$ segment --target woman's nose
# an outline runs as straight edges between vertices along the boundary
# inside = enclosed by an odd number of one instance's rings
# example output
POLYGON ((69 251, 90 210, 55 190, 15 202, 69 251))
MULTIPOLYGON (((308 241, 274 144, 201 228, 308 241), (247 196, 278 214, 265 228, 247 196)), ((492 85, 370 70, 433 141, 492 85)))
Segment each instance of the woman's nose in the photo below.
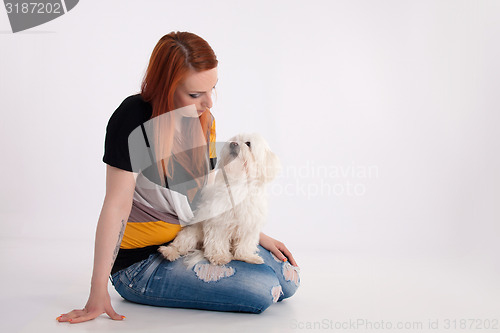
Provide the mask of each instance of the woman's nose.
POLYGON ((203 106, 209 108, 209 109, 212 108, 213 105, 212 98, 211 94, 206 94, 206 97, 203 102, 203 106))

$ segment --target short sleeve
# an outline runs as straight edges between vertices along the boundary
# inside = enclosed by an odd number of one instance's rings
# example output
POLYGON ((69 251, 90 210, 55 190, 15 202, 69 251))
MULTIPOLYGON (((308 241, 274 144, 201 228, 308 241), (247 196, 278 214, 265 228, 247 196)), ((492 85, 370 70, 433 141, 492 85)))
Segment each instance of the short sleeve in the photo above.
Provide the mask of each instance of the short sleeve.
POLYGON ((130 96, 124 100, 111 116, 107 124, 104 147, 104 154, 102 160, 107 164, 117 168, 132 172, 132 168, 129 150, 128 137, 133 130, 149 119, 151 113, 145 108, 145 104, 142 100, 138 100, 140 95, 130 96))

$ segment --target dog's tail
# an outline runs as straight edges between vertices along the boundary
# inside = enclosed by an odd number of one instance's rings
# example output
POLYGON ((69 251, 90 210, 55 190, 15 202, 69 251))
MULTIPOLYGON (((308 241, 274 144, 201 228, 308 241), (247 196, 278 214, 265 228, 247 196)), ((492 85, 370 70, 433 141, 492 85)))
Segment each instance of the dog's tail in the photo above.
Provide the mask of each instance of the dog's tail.
POLYGON ((184 256, 184 263, 187 267, 187 269, 190 269, 196 264, 204 259, 204 255, 202 250, 194 250, 184 256))

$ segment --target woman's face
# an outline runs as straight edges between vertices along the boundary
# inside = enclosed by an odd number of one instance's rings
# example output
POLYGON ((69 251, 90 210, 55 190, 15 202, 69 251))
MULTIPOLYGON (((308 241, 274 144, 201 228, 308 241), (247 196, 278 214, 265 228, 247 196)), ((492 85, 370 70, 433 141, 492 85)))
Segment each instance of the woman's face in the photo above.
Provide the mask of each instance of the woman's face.
POLYGON ((194 104, 196 108, 198 115, 199 116, 208 109, 212 108, 212 93, 218 79, 217 72, 217 68, 212 69, 199 72, 192 70, 189 71, 186 77, 179 85, 174 93, 174 107, 177 109, 186 106, 194 104))

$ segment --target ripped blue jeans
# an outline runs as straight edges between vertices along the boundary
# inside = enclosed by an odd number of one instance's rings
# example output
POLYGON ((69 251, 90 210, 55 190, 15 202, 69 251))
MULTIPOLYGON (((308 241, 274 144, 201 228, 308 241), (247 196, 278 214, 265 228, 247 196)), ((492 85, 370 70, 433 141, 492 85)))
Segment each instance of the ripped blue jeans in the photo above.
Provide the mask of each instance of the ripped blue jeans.
POLYGON ((271 253, 259 245, 259 254, 264 260, 264 264, 253 264, 234 260, 223 266, 211 265, 205 258, 190 269, 184 264, 182 257, 173 262, 164 259, 160 253, 151 254, 148 258, 119 271, 112 275, 111 281, 117 291, 124 299, 138 303, 156 306, 190 308, 223 311, 260 313, 274 303, 280 301, 293 295, 300 284, 299 269, 286 262, 282 262, 271 253))

